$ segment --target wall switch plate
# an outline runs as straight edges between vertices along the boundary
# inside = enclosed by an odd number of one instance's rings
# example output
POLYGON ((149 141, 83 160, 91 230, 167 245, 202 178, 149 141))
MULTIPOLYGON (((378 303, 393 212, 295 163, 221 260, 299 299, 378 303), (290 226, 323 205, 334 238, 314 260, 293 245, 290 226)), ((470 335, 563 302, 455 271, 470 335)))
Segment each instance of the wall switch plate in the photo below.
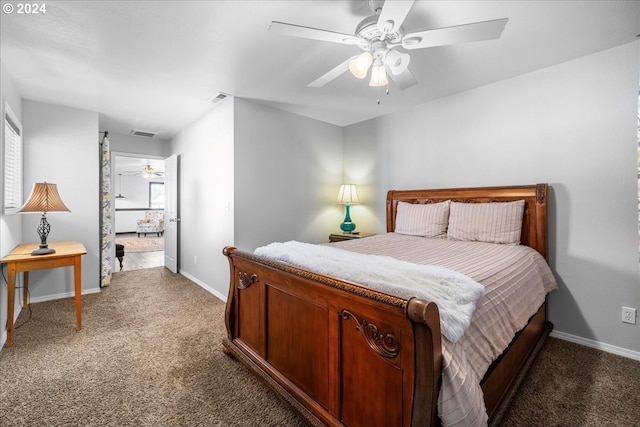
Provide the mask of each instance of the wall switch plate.
POLYGON ((622 322, 626 323, 635 324, 636 324, 636 310, 635 308, 625 307, 623 305, 622 310, 622 322))

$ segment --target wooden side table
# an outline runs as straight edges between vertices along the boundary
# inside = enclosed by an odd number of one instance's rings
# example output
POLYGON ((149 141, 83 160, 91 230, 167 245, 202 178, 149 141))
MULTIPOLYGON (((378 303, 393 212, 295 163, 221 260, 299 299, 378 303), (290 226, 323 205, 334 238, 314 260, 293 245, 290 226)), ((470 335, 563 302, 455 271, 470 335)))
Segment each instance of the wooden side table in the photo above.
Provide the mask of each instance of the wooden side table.
POLYGON ((367 237, 375 235, 372 233, 363 233, 357 232, 355 233, 331 233, 329 236, 329 241, 332 242, 336 242, 355 239, 367 237))
POLYGON ((74 279, 76 314, 76 330, 81 330, 81 312, 82 306, 81 293, 82 289, 81 278, 81 256, 87 253, 82 242, 72 241, 65 242, 49 243, 49 247, 55 249, 56 253, 45 255, 31 255, 31 252, 39 247, 39 243, 20 244, 4 257, 0 262, 8 265, 8 279, 7 340, 6 344, 8 348, 13 344, 14 324, 15 282, 17 272, 23 272, 24 292, 23 297, 24 307, 28 309, 28 285, 29 271, 44 269, 70 266, 74 266, 74 279))

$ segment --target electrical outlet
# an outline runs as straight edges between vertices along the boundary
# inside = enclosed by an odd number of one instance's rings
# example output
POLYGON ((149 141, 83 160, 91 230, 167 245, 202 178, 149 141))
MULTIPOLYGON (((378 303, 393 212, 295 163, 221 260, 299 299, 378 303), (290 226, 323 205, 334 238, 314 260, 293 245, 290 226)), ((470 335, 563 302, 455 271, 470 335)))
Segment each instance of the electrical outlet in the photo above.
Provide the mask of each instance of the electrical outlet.
POLYGON ((194 265, 197 264, 197 256, 194 256, 194 262, 193 260, 194 265))
POLYGON ((635 308, 625 307, 623 305, 622 310, 622 322, 626 323, 635 324, 636 324, 636 310, 635 308))

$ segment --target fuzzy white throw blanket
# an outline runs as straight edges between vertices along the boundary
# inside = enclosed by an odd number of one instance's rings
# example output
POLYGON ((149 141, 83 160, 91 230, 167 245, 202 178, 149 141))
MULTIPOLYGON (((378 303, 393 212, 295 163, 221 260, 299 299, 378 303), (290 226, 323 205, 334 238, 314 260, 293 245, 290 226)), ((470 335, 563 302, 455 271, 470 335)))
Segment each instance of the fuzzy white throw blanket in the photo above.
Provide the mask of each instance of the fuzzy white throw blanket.
POLYGON ((254 254, 326 275, 343 279, 362 284, 377 290, 405 299, 416 297, 437 303, 439 308, 442 334, 451 342, 455 342, 462 337, 470 323, 477 301, 484 293, 484 287, 467 276, 450 269, 440 266, 414 264, 385 256, 360 254, 330 246, 310 244, 293 241, 283 243, 277 242, 256 249, 254 254))

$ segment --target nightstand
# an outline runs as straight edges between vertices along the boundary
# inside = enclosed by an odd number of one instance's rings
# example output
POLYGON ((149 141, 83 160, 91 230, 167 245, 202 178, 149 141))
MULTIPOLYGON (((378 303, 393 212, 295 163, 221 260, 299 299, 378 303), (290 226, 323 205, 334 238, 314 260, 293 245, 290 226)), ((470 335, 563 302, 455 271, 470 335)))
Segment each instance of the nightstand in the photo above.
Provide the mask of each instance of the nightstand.
POLYGON ((375 235, 371 233, 364 233, 356 232, 354 233, 333 233, 329 235, 329 241, 332 242, 336 242, 349 240, 362 238, 367 237, 375 235))

